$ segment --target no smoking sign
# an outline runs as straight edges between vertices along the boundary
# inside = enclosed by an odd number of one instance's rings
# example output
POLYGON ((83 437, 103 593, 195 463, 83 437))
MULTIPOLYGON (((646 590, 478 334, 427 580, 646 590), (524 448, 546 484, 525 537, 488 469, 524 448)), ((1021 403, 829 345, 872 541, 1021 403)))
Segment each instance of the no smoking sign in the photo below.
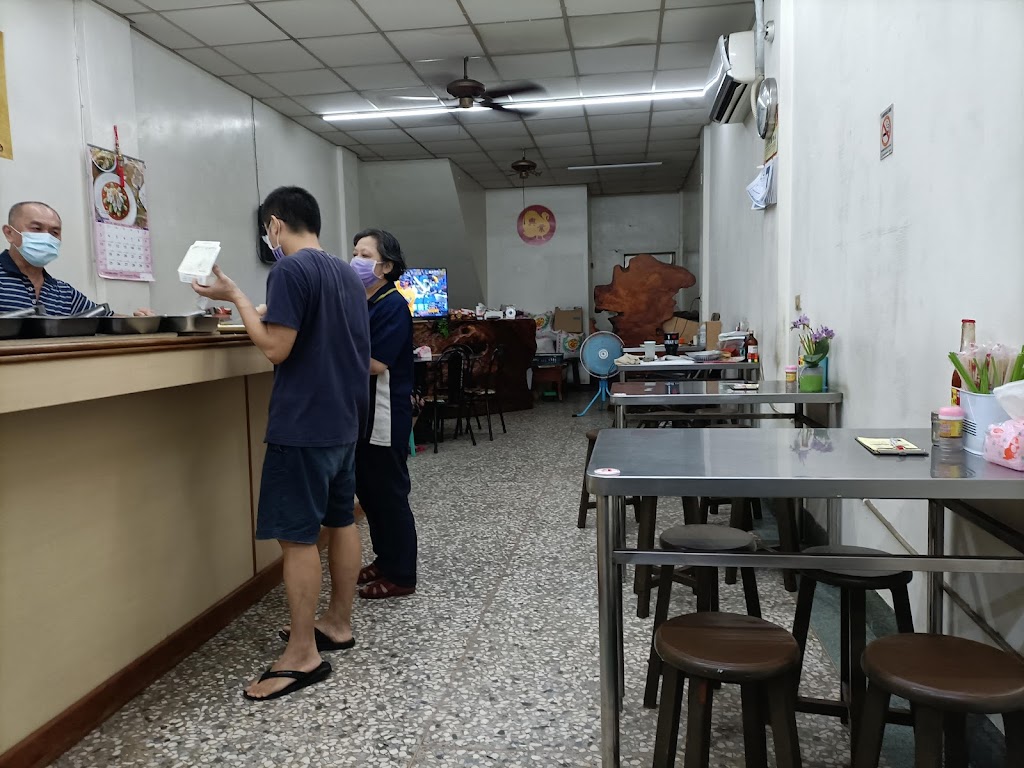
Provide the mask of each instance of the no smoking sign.
POLYGON ((881 113, 880 120, 880 159, 883 160, 893 153, 893 105, 890 105, 886 110, 881 113))

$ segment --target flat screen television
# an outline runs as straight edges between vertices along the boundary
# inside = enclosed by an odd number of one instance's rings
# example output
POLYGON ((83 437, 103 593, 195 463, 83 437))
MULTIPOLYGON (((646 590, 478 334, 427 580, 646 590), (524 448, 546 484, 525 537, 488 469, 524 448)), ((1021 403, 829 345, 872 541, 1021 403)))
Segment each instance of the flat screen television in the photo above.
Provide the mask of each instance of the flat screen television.
POLYGON ((418 318, 430 318, 448 316, 448 298, 447 273, 446 268, 410 268, 405 271, 398 282, 398 290, 407 300, 412 316, 418 318))

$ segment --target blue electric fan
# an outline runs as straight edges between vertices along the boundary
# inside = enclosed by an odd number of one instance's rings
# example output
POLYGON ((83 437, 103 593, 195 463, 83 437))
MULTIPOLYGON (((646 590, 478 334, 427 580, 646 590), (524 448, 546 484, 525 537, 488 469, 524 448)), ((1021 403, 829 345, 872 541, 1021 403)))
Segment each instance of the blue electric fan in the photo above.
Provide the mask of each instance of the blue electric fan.
POLYGON ((580 362, 589 375, 599 380, 598 392, 584 410, 574 416, 584 416, 600 397, 602 403, 606 402, 610 393, 609 380, 617 375, 616 359, 622 356, 624 348, 622 340, 614 333, 606 331, 599 331, 589 336, 584 342, 580 350, 580 362))

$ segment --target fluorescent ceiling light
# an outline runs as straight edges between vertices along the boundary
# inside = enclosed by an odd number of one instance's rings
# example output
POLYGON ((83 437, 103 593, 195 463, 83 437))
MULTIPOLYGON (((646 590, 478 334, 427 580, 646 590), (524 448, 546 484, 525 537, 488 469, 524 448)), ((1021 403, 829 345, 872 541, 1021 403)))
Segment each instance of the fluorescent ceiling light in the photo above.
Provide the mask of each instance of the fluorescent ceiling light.
MULTIPOLYGON (((518 102, 502 102, 501 106, 507 110, 534 110, 578 106, 638 103, 671 100, 702 100, 705 94, 700 88, 690 90, 654 92, 634 94, 552 99, 518 102)), ((330 122, 373 119, 408 118, 446 114, 456 114, 464 110, 458 107, 431 107, 420 109, 382 110, 354 112, 333 113, 322 115, 323 119, 330 122)), ((479 111, 486 108, 475 106, 470 110, 479 111)))
POLYGON ((572 171, 593 170, 604 170, 613 169, 636 168, 660 166, 664 163, 661 161, 653 162, 641 162, 613 164, 604 164, 577 166, 571 166, 566 169, 572 171))

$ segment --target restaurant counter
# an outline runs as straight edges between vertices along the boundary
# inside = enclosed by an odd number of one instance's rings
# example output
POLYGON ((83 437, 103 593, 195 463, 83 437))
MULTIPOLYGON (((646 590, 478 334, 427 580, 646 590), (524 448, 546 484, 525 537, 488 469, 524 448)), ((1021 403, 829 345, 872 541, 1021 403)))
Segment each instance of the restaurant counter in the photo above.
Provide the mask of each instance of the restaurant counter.
POLYGON ((279 546, 273 542, 254 542, 254 500, 257 496, 273 367, 245 335, 181 337, 174 335, 0 341, 0 766, 45 765, 280 582, 279 546))

